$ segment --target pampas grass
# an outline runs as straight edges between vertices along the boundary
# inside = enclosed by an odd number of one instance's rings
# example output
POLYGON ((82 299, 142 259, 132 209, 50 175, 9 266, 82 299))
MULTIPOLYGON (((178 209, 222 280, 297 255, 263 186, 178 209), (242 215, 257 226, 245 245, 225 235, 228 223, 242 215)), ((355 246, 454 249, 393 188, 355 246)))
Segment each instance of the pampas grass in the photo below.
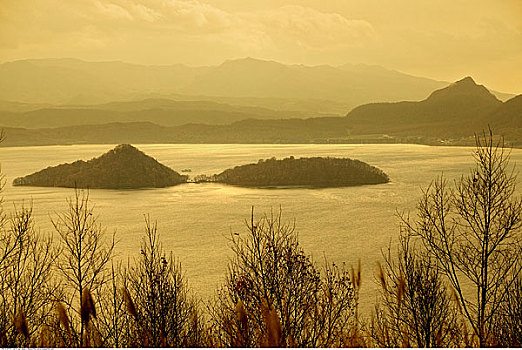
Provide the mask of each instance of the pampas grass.
POLYGON ((83 323, 87 325, 92 317, 96 318, 96 311, 94 301, 91 294, 89 289, 88 288, 84 288, 82 293, 80 313, 82 322, 83 323))
POLYGON ((57 302, 55 308, 55 309, 57 316, 59 322, 65 330, 69 332, 70 330, 70 321, 66 311, 65 308, 61 302, 57 302))
POLYGON ((29 338, 29 329, 26 317, 24 311, 20 309, 17 313, 14 318, 14 326, 16 330, 19 334, 23 336, 27 339, 29 338))
POLYGON ((138 316, 136 308, 134 303, 127 288, 123 287, 121 291, 122 291, 122 295, 125 302, 127 313, 136 319, 138 316))

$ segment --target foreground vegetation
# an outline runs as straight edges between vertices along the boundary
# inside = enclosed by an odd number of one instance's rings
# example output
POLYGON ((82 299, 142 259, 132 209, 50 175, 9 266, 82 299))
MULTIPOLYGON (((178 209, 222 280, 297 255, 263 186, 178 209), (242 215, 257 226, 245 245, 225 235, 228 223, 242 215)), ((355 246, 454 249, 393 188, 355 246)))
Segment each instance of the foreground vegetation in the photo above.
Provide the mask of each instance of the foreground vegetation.
POLYGON ((509 164, 509 153, 489 134, 477 139, 476 167, 451 186, 444 178, 437 179, 424 191, 415 216, 402 215, 398 245, 389 247, 378 266, 377 281, 380 285, 381 293, 372 315, 361 315, 357 307, 362 277, 359 267, 348 268, 326 261, 320 267, 300 246, 294 227, 283 220, 280 213, 266 215, 256 219, 253 211, 244 233, 231 235, 230 240, 233 255, 225 275, 225 282, 212 299, 204 304, 190 291, 182 273, 180 263, 163 249, 155 221, 147 217, 141 249, 126 266, 112 262, 115 237, 106 233, 93 214, 87 192, 79 191, 68 202, 68 210, 52 218, 55 235, 36 232, 30 207, 15 208, 10 214, 2 210, 0 239, 0 346, 38 347, 249 347, 253 346, 322 347, 366 346, 403 347, 520 346, 522 341, 522 201, 514 195, 516 178, 509 164))

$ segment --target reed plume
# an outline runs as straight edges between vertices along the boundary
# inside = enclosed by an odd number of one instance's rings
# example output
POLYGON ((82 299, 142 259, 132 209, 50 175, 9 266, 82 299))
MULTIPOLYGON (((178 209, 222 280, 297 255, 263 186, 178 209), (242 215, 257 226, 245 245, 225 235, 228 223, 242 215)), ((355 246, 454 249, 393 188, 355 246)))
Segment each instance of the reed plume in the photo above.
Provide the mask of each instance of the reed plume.
POLYGON ((41 348, 46 348, 53 347, 51 343, 51 334, 50 334, 48 326, 45 324, 44 323, 40 332, 39 338, 39 342, 38 347, 41 348))
POLYGON ((236 316, 239 322, 242 329, 246 329, 247 327, 247 314, 244 308, 243 302, 240 300, 239 300, 236 306, 235 310, 236 316))
POLYGON ((70 321, 66 311, 65 308, 61 302, 57 302, 55 308, 56 313, 60 324, 64 327, 65 330, 70 331, 70 321))
POLYGON ((84 324, 88 324, 91 318, 91 316, 95 318, 96 318, 96 311, 94 302, 91 294, 89 289, 85 287, 82 293, 82 299, 80 311, 81 319, 84 324))
POLYGON ((24 336, 26 339, 29 338, 29 329, 26 317, 24 311, 20 309, 17 313, 14 318, 14 325, 16 330, 19 334, 24 336))
POLYGON ((262 309, 263 317, 266 328, 266 333, 267 347, 280 347, 282 344, 282 328, 280 320, 276 310, 271 306, 272 305, 268 302, 262 304, 262 309))
POLYGON ((248 321, 247 314, 244 307, 243 302, 239 300, 235 308, 235 312, 238 323, 236 342, 238 347, 245 347, 246 345, 248 334, 248 321))
POLYGON ((361 282, 361 262, 359 258, 358 263, 358 265, 356 271, 353 267, 352 265, 351 270, 351 277, 354 288, 358 290, 359 288, 360 290, 361 282))
POLYGON ((6 347, 7 345, 7 338, 6 333, 4 329, 0 329, 0 347, 6 347))
POLYGON ((127 288, 123 287, 121 291, 122 291, 123 298, 125 302, 127 313, 135 318, 137 318, 138 317, 136 308, 134 303, 127 288))

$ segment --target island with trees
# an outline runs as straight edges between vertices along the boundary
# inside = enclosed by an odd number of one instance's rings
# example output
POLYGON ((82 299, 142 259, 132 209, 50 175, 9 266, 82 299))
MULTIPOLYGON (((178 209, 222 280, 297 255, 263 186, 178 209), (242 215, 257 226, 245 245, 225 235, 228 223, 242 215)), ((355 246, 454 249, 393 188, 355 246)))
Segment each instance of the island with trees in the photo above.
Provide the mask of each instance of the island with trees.
POLYGON ((57 166, 47 168, 29 175, 17 178, 13 182, 13 186, 29 186, 83 188, 116 189, 157 188, 167 187, 187 182, 187 175, 182 175, 161 163, 129 144, 121 144, 101 156, 87 161, 79 160, 72 163, 61 164, 57 166))
POLYGON ((389 177, 382 170, 361 161, 347 158, 314 157, 310 158, 298 158, 290 157, 279 160, 275 158, 261 160, 257 163, 239 166, 226 170, 219 174, 213 176, 213 181, 237 186, 254 187, 291 186, 308 187, 338 187, 389 183, 389 177))

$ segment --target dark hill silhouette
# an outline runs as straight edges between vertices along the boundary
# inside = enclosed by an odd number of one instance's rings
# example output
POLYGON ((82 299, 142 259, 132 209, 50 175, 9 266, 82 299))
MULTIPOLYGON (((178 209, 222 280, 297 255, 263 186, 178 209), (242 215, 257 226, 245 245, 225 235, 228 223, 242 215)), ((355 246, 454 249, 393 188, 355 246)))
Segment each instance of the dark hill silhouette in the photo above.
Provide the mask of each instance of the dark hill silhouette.
POLYGON ((475 124, 503 104, 483 86, 475 83, 472 78, 467 77, 442 89, 434 91, 426 100, 415 102, 378 103, 363 105, 356 108, 346 115, 347 121, 350 125, 352 134, 367 134, 378 133, 408 135, 429 135, 443 137, 455 137, 472 135, 478 126, 475 124))
POLYGON ((428 102, 435 103, 449 103, 455 101, 461 103, 464 101, 469 101, 498 104, 499 100, 483 85, 477 85, 472 78, 468 76, 444 88, 432 92, 427 99, 428 102))
POLYGON ((516 141, 518 145, 522 144, 522 95, 518 95, 502 104, 500 107, 485 117, 482 123, 490 125, 492 129, 504 135, 509 141, 516 141))
POLYGON ((123 189, 154 187, 167 187, 186 182, 186 177, 161 164, 129 144, 121 144, 98 158, 94 158, 88 161, 79 160, 75 162, 47 168, 24 177, 17 178, 13 181, 13 185, 18 186, 69 187, 90 188, 123 189))
POLYGON ((294 156, 280 160, 274 158, 260 161, 255 164, 242 165, 213 176, 215 181, 233 185, 252 187, 285 186, 335 187, 385 183, 389 181, 388 176, 381 170, 358 160, 354 160, 346 158, 325 158, 319 157, 294 159, 294 156))
POLYGON ((490 123, 493 126, 504 128, 522 128, 522 95, 519 95, 505 102, 497 109, 486 117, 486 121, 490 123))

